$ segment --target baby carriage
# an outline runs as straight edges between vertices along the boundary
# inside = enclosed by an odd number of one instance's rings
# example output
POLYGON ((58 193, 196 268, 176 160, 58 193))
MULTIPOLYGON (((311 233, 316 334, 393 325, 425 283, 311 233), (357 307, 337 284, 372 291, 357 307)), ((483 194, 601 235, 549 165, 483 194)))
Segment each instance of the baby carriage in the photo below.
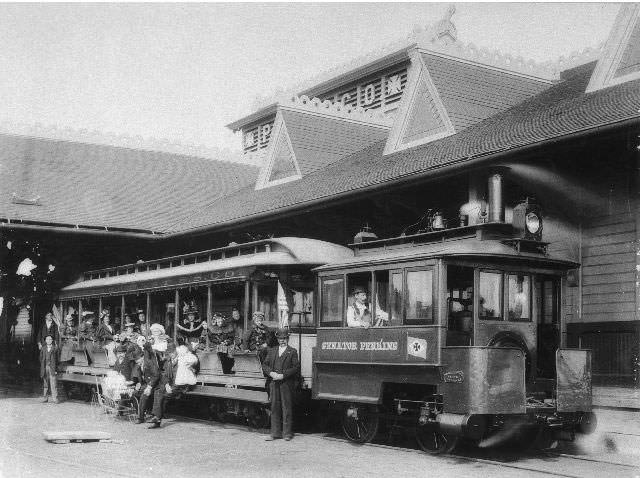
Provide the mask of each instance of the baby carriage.
POLYGON ((124 376, 114 371, 109 371, 106 376, 100 378, 96 376, 96 388, 93 395, 91 404, 96 414, 101 416, 122 417, 134 422, 137 418, 139 403, 136 396, 134 387, 126 383, 124 376))

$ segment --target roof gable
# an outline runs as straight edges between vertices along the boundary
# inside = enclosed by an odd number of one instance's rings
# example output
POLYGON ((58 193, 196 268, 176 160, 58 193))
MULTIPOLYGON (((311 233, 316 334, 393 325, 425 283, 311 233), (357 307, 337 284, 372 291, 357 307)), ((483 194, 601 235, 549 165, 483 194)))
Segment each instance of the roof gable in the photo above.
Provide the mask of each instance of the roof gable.
POLYGON ((382 115, 370 113, 366 114, 362 111, 324 101, 302 97, 279 106, 273 130, 273 136, 267 149, 264 163, 256 183, 256 190, 262 189, 298 179, 331 163, 362 149, 375 142, 386 138, 389 128, 386 124, 390 121, 382 115))
POLYGON ((433 52, 423 51, 422 58, 440 95, 444 106, 457 132, 509 108, 539 93, 550 86, 550 82, 519 73, 440 55, 433 52))
POLYGON ((587 93, 618 84, 640 78, 640 4, 635 3, 623 4, 614 23, 614 25, 604 48, 603 54, 596 66, 586 90, 587 93))
POLYGON ((385 154, 405 149, 432 141, 455 133, 455 130, 421 55, 414 53, 412 60, 407 87, 400 106, 396 119, 389 136, 385 150, 385 154))
POLYGON ((471 61, 452 57, 428 50, 417 48, 412 55, 407 87, 385 149, 385 154, 389 154, 436 140, 459 132, 502 111, 522 102, 546 89, 551 85, 549 81, 471 61))
POLYGON ((272 138, 266 152, 264 164, 259 174, 255 189, 260 189, 297 179, 301 177, 300 169, 295 155, 283 116, 281 111, 278 111, 274 124, 272 138))

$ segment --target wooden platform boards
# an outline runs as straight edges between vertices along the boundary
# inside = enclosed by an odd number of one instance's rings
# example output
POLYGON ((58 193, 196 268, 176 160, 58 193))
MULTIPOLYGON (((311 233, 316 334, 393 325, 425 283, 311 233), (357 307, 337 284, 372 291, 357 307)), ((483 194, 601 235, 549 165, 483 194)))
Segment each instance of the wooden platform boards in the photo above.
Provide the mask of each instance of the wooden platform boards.
POLYGON ((202 385, 215 384, 230 386, 259 388, 264 389, 266 380, 262 374, 259 375, 255 374, 235 374, 231 375, 217 374, 208 374, 202 373, 197 376, 197 382, 202 385))
POLYGON ((66 443, 77 442, 75 443, 85 442, 106 441, 111 440, 111 434, 107 432, 95 431, 44 431, 43 434, 45 440, 53 443, 66 443))
POLYGON ((63 367, 58 376, 58 380, 65 381, 89 384, 95 384, 97 380, 105 376, 109 369, 85 366, 78 366, 75 365, 63 367))
POLYGON ((227 399, 264 404, 269 404, 269 399, 265 389, 259 390, 241 389, 228 386, 215 386, 197 385, 195 388, 186 393, 189 395, 193 395, 213 397, 227 399))

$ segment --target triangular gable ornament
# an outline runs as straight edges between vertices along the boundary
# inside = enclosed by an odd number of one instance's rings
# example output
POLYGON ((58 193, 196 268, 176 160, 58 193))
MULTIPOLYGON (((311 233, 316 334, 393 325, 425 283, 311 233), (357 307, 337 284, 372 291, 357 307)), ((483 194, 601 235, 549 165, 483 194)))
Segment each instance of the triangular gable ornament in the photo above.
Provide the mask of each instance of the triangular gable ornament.
POLYGON ((258 176, 255 189, 257 190, 298 179, 301 178, 300 170, 290 138, 281 111, 278 111, 275 119, 270 141, 265 156, 265 160, 258 176))
POLYGON ((628 3, 621 6, 609 36, 604 47, 602 55, 597 63, 586 90, 587 93, 636 79, 640 79, 640 3, 628 3))
POLYGON ((386 144, 384 154, 388 154, 430 142, 454 134, 455 130, 427 68, 420 53, 417 49, 412 55, 410 70, 408 76, 407 85, 397 114, 386 144))

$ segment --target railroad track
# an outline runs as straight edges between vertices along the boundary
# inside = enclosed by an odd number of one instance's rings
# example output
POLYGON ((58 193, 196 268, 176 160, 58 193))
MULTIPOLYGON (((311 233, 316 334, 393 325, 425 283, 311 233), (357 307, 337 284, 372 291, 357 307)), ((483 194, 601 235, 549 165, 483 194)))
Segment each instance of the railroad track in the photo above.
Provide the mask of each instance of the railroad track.
MULTIPOLYGON (((602 477, 614 476, 621 477, 640 478, 640 469, 638 465, 611 460, 607 460, 561 453, 547 452, 541 452, 536 455, 526 454, 509 454, 507 459, 494 459, 475 456, 470 452, 464 454, 445 454, 435 457, 450 458, 500 467, 514 469, 537 474, 569 478, 602 477), (572 467, 572 471, 562 471, 555 469, 559 464, 566 468, 572 467), (593 468, 595 464, 600 465, 597 470, 593 468), (552 462, 547 459, 554 458, 557 460, 552 462), (530 462, 537 458, 536 463, 530 462), (568 463, 574 461, 573 466, 568 463), (581 464, 575 467, 575 463, 581 464)), ((390 449, 406 453, 413 453, 426 455, 423 451, 416 449, 376 443, 367 443, 359 446, 363 446, 390 449)), ((329 435, 320 437, 325 440, 350 443, 347 439, 329 435)))

